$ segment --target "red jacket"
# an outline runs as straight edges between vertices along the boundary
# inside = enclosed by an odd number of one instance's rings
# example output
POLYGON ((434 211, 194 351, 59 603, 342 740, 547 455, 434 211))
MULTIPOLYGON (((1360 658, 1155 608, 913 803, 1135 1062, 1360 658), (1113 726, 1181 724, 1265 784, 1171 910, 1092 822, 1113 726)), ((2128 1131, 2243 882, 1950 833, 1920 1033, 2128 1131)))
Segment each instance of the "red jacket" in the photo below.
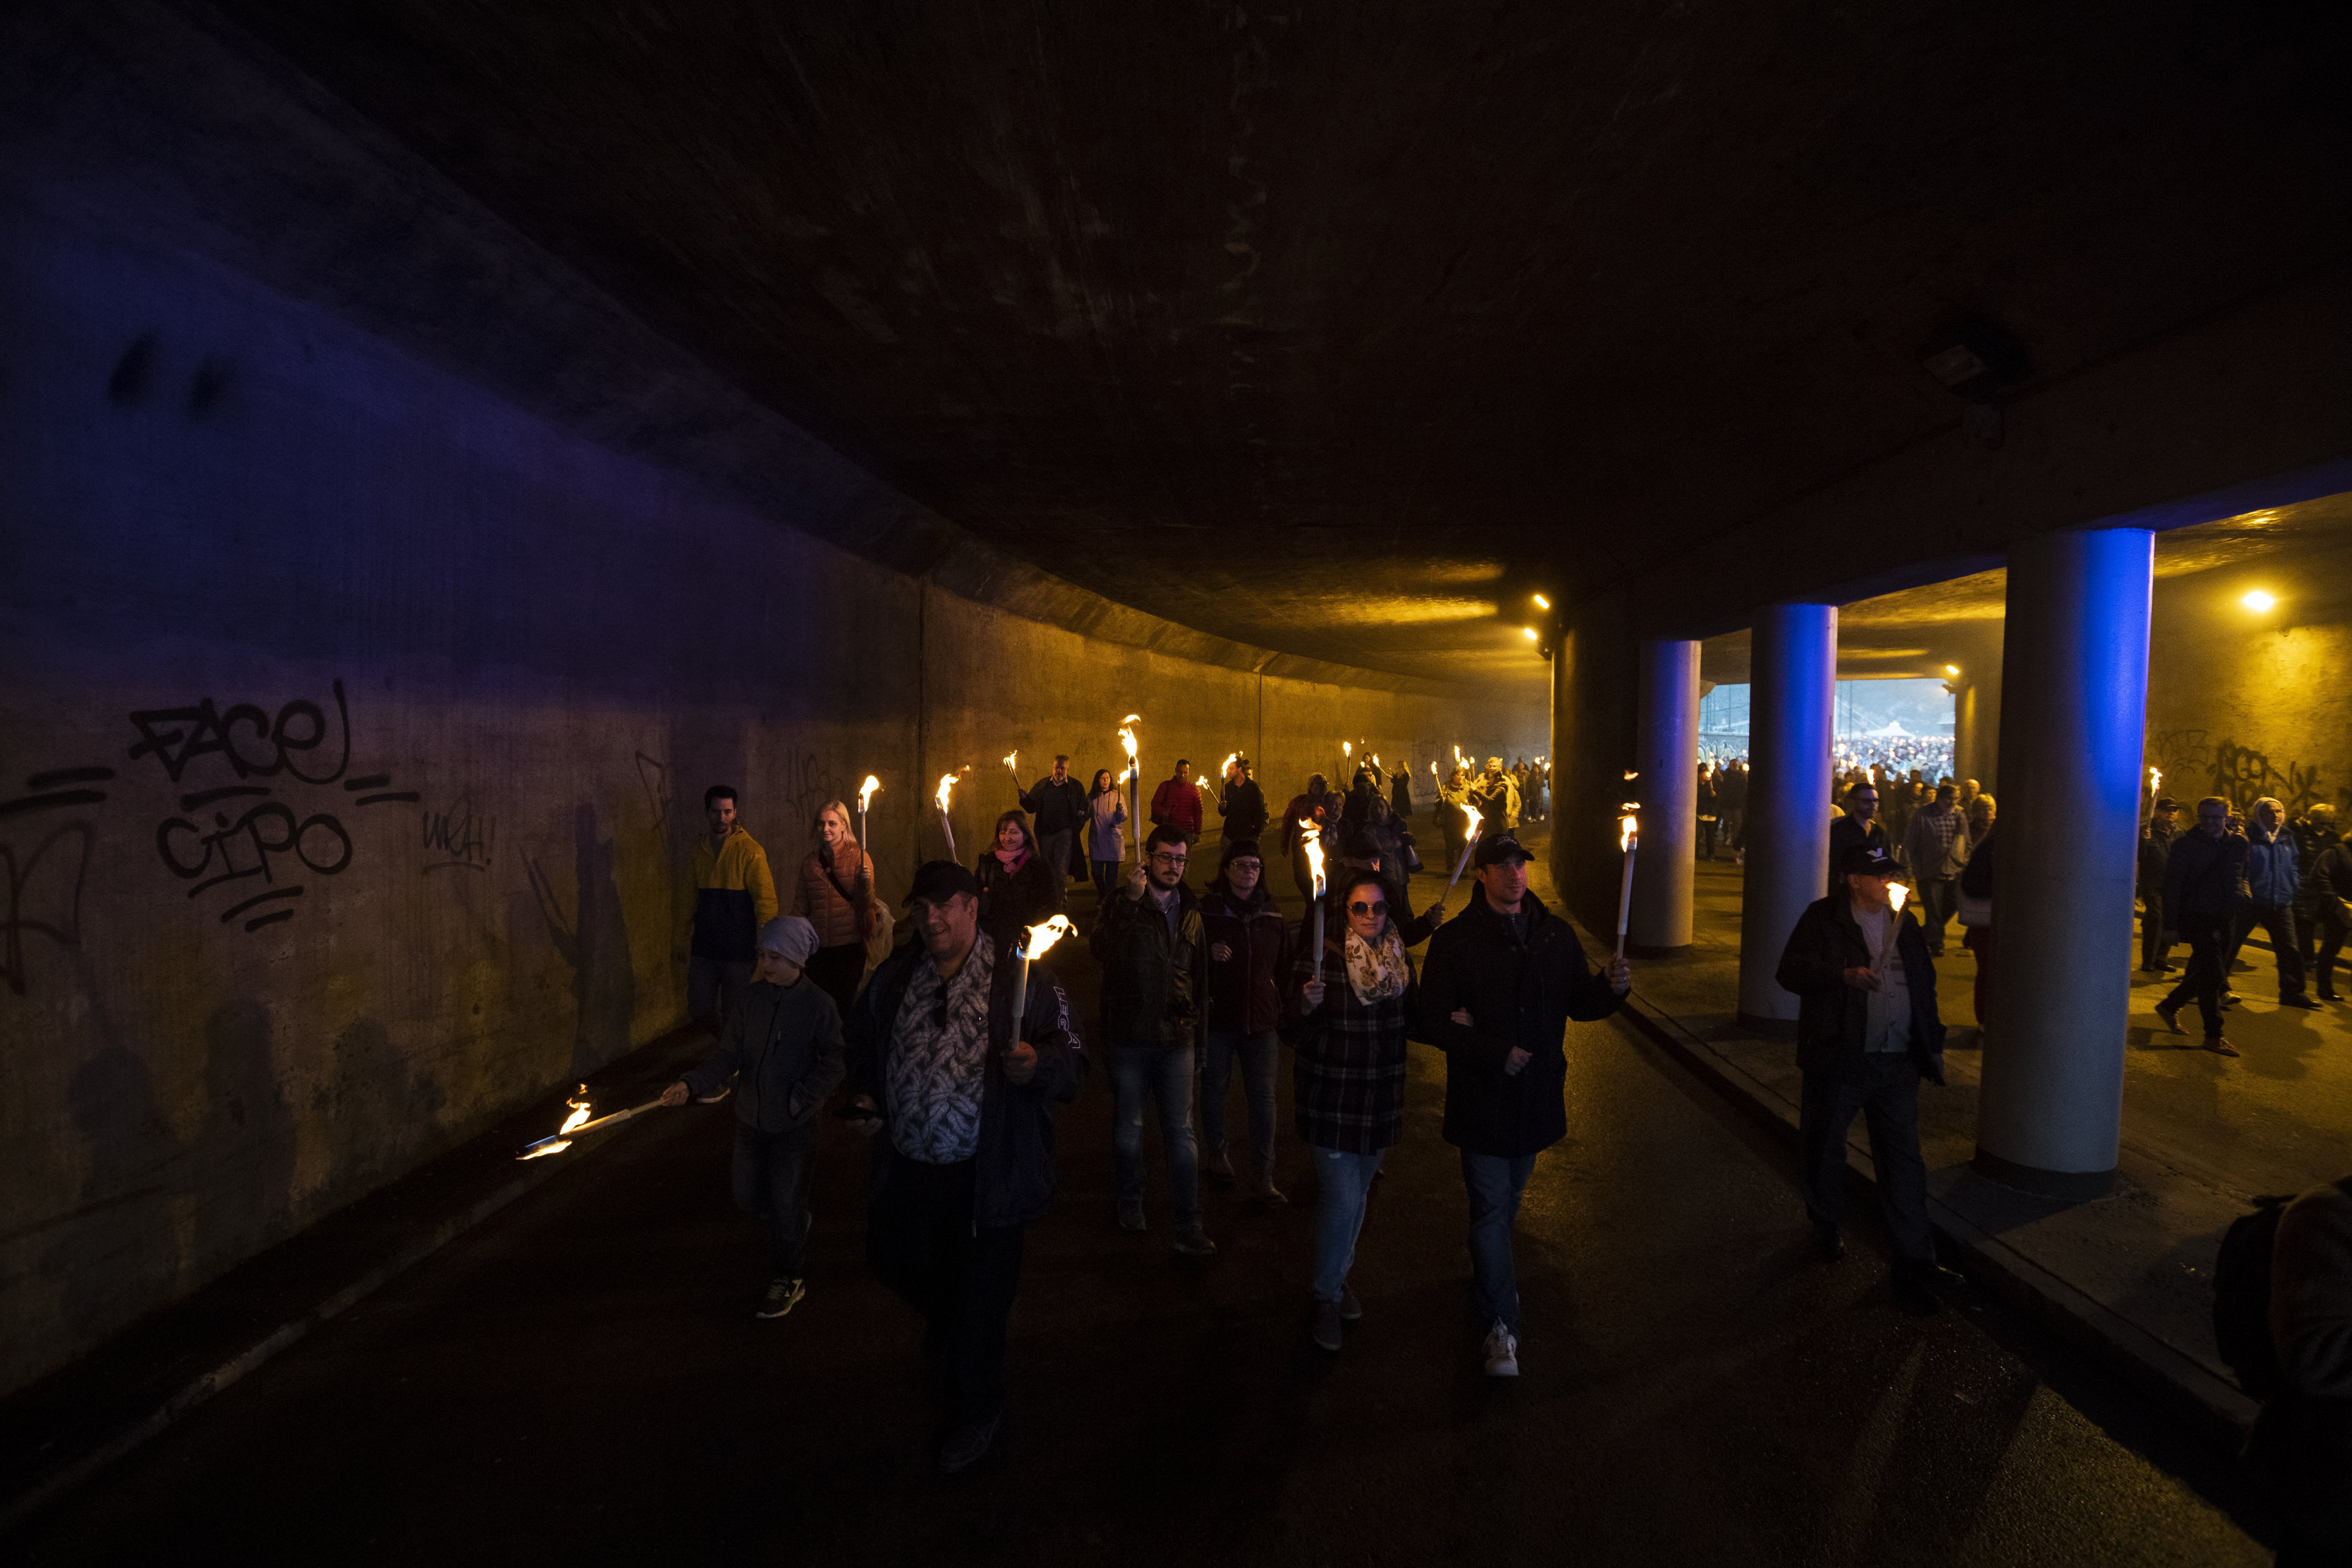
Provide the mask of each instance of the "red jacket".
POLYGON ((1160 783, 1149 810, 1150 819, 1156 824, 1169 824, 1190 835, 1197 836, 1202 832, 1203 817, 1202 796, 1198 787, 1182 779, 1171 779, 1160 783))

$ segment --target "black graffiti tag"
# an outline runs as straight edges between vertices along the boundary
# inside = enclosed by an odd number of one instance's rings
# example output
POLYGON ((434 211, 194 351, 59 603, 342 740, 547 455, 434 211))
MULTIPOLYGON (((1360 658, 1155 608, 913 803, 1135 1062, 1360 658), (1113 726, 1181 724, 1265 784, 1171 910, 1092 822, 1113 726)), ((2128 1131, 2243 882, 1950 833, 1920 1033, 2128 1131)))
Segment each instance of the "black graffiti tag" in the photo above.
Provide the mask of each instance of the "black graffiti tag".
MULTIPOLYGON (((212 812, 214 830, 207 833, 186 817, 169 818, 158 826, 156 842, 159 854, 175 875, 196 883, 187 891, 191 899, 221 883, 257 877, 271 889, 239 902, 219 916, 224 925, 263 904, 302 896, 303 885, 278 886, 272 857, 291 853, 304 867, 320 875, 336 875, 350 864, 353 849, 348 833, 335 817, 321 812, 299 820, 291 808, 278 800, 263 800, 248 808, 233 821, 226 810, 212 812)), ((292 909, 280 909, 247 921, 246 930, 292 918, 292 909)))
POLYGON ((128 753, 132 760, 152 754, 176 784, 192 760, 207 755, 222 755, 238 778, 286 776, 312 784, 331 783, 341 776, 349 763, 351 748, 349 716, 343 683, 337 677, 332 685, 341 747, 331 770, 309 773, 297 762, 320 747, 329 736, 329 723, 320 706, 306 699, 293 699, 280 707, 274 720, 258 706, 239 703, 222 714, 209 696, 194 706, 131 712, 128 717, 142 737, 128 753))

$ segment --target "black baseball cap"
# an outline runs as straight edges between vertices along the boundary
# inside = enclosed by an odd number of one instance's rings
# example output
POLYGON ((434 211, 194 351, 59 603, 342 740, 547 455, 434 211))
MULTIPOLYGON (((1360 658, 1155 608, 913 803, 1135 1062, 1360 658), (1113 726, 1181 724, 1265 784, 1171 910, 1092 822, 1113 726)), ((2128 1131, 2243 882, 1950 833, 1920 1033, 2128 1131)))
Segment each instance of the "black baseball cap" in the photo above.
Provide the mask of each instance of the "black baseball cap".
POLYGON ((2179 810, 2179 802, 2172 797, 2158 797, 2154 803, 2153 810, 2158 811, 2179 810))
POLYGON ((1482 869, 1500 862, 1508 857, 1524 863, 1532 860, 1532 855, 1520 844, 1512 832, 1504 831, 1479 838, 1474 855, 1474 866, 1482 869))
POLYGON ((1874 845, 1859 844, 1849 847, 1841 857, 1840 874, 1881 877, 1893 877, 1900 875, 1900 866, 1882 849, 1874 845))
POLYGON ((957 894, 966 894, 977 899, 981 891, 975 873, 956 862, 943 860, 935 860, 923 863, 915 874, 911 887, 902 904, 910 904, 919 899, 940 904, 957 894))

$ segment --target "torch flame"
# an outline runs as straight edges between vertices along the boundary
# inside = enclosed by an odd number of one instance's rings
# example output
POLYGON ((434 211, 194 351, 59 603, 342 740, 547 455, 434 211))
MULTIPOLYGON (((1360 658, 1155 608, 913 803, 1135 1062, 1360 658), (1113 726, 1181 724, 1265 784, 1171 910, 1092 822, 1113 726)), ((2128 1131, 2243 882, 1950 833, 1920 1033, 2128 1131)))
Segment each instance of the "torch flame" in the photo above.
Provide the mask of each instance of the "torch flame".
POLYGON ((1026 936, 1024 946, 1024 955, 1033 960, 1042 956, 1059 939, 1072 933, 1073 927, 1066 916, 1057 914, 1042 923, 1026 928, 1026 936))
POLYGON ((1131 727, 1122 727, 1118 733, 1131 768, 1137 759, 1137 742, 1135 733, 1131 727))
POLYGON ((957 779, 956 773, 949 772, 941 776, 935 796, 935 800, 939 810, 943 815, 950 810, 951 793, 957 779))
POLYGON ((1221 768, 1219 778, 1227 777, 1238 760, 1238 752, 1228 755, 1221 768))
POLYGON ((1484 817, 1475 808, 1465 801, 1461 808, 1467 817, 1467 841, 1474 841, 1480 835, 1484 817))
POLYGON ((1009 770, 1013 771, 1017 775, 1017 748, 1013 752, 1008 754, 1003 759, 1009 770))
POLYGON ((521 1159, 534 1159, 558 1154, 571 1146, 570 1140, 558 1139, 541 1145, 518 1157, 521 1159))
POLYGON ((1453 753, 1456 768, 1467 769, 1468 764, 1459 745, 1455 744, 1453 747, 1453 753))
POLYGON ((566 1103, 572 1107, 571 1113, 559 1129, 558 1137, 567 1134, 591 1119, 592 1109, 590 1101, 584 1097, 586 1092, 584 1083, 580 1086, 580 1092, 583 1098, 570 1100, 566 1103))
POLYGON ((859 807, 861 813, 866 811, 873 795, 881 789, 879 778, 869 774, 859 789, 859 807))
POLYGON ((1138 714, 1130 714, 1122 720, 1122 724, 1130 725, 1139 724, 1141 716, 1138 714))
POLYGON ((1343 756, 1352 757, 1352 743, 1343 740, 1343 756))
POLYGON ((1639 775, 1637 770, 1627 769, 1623 774, 1623 780, 1630 781, 1635 779, 1639 775))
POLYGON ((1899 915, 1910 891, 1909 887, 1896 883, 1888 883, 1887 889, 1892 912, 1899 915))
POLYGON ((1196 788, 1206 789, 1211 788, 1211 781, 1205 774, 1197 776, 1196 788))
POLYGON ((1323 852, 1319 841, 1321 830, 1309 821, 1302 820, 1297 823, 1302 833, 1302 842, 1310 868, 1313 896, 1321 897, 1327 891, 1323 852))
POLYGON ((1433 759, 1430 764, 1430 768, 1433 779, 1440 777, 1438 761, 1433 759))
POLYGON ((1621 807, 1627 814, 1621 818, 1620 849, 1622 852, 1629 849, 1637 838, 1639 829, 1638 817, 1633 813, 1638 810, 1639 802, 1626 802, 1621 807))
POLYGON ((2150 785, 2150 791, 2152 795, 2156 792, 2161 778, 2161 774, 2158 768, 2151 767, 2149 770, 2150 785))

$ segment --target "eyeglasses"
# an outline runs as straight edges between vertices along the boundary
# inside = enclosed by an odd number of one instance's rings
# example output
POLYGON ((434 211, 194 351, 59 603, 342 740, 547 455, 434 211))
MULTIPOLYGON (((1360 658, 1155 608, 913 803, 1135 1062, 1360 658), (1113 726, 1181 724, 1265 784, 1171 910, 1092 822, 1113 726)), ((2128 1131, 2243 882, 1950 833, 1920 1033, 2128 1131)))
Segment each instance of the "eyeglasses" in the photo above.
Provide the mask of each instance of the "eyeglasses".
POLYGON ((1172 855, 1162 853, 1154 853, 1150 858, 1153 864, 1181 866, 1186 863, 1187 857, 1181 854, 1172 855))
POLYGON ((1348 907, 1350 914, 1359 916, 1371 915, 1376 916, 1385 915, 1389 906, 1385 901, 1373 902, 1369 904, 1359 901, 1350 903, 1348 907))
POLYGON ((1257 872, 1263 870, 1263 862, 1258 859, 1238 858, 1228 862, 1228 871, 1242 871, 1257 872))

